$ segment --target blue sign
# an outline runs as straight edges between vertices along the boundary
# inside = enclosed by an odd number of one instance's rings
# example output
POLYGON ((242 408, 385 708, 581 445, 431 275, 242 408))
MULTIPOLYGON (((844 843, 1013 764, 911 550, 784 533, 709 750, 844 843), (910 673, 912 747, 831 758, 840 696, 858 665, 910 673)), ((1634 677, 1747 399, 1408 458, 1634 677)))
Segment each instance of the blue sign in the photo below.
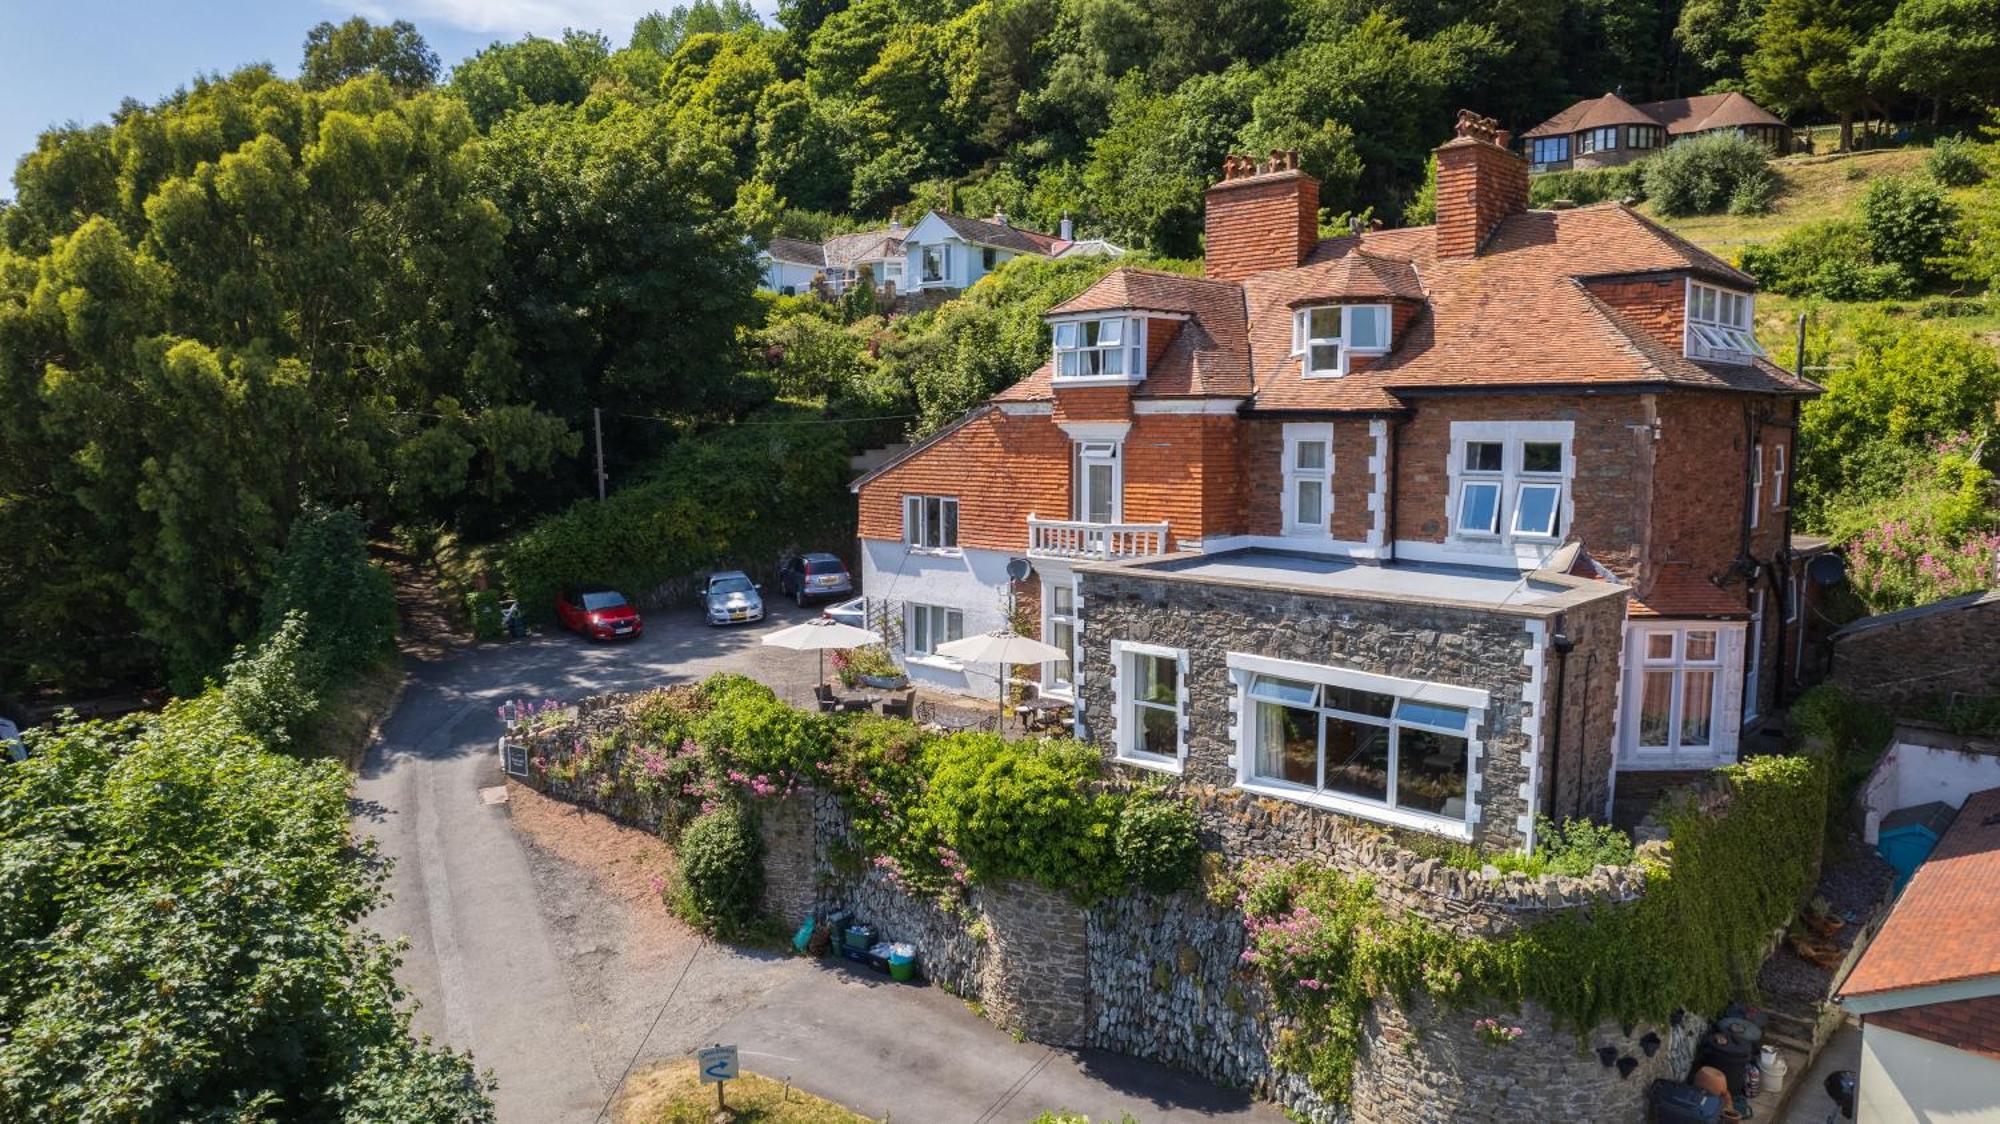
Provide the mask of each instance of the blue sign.
POLYGON ((697 1050, 697 1064, 703 1083, 715 1083, 736 1079, 738 1075, 738 1056, 737 1047, 733 1045, 725 1046, 717 1045, 697 1050))

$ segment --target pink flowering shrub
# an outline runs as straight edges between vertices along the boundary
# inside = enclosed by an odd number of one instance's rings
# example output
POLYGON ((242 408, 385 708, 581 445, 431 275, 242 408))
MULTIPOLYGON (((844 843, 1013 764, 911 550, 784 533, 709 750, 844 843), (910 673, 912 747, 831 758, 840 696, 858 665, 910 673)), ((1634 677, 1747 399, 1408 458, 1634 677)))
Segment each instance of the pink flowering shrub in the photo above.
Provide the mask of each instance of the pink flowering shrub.
POLYGON ((1473 1025, 1476 1034, 1484 1044, 1493 1047, 1510 1046, 1525 1033, 1523 1027, 1507 1024, 1496 1018, 1486 1017, 1475 1021, 1473 1025))
POLYGON ((1862 532, 1846 544, 1854 587, 1871 609, 1880 612, 1923 604, 1955 595, 1993 587, 1996 551, 2000 551, 2000 532, 1975 530, 1956 536, 1939 527, 1936 520, 1920 516, 1888 520, 1862 532))

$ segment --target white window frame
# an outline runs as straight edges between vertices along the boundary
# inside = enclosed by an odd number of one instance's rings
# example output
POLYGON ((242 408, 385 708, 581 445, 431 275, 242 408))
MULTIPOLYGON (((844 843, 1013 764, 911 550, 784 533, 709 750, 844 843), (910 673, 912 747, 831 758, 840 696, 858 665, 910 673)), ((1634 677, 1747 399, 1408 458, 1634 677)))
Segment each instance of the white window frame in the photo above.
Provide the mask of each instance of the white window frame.
POLYGON ((1686 283, 1684 353, 1689 358, 1706 359, 1735 364, 1747 364, 1764 353, 1754 336, 1754 294, 1690 280, 1686 283))
POLYGON ((1452 422, 1448 469, 1447 518, 1450 539, 1459 543, 1539 550, 1561 543, 1573 522, 1574 422, 1562 421, 1472 422, 1452 422), (1552 534, 1520 529, 1520 498, 1523 490, 1537 490, 1550 487, 1557 491, 1552 534), (1463 526, 1460 515, 1469 486, 1490 486, 1498 488, 1494 523, 1490 529, 1463 526), (1525 446, 1553 444, 1561 449, 1562 467, 1558 472, 1529 472, 1525 467, 1525 446), (1502 465, 1498 471, 1468 468, 1468 446, 1479 444, 1502 445, 1502 465))
POLYGON ((1050 320, 1053 382, 1065 386, 1122 385, 1137 383, 1144 378, 1149 318, 1136 315, 1095 313, 1067 316, 1050 320), (1116 325, 1118 342, 1102 343, 1106 326, 1116 325), (1065 360, 1074 357, 1074 371, 1065 373, 1065 360), (1085 339, 1093 330, 1097 337, 1095 341, 1085 339))
POLYGON ((903 497, 904 511, 904 543, 911 551, 946 554, 959 554, 958 538, 960 503, 958 497, 934 495, 908 494, 903 497), (943 512, 948 509, 950 513, 950 543, 930 541, 929 509, 932 504, 938 504, 941 524, 943 512))
POLYGON ((1052 697, 1073 698, 1077 660, 1077 638, 1076 585, 1072 573, 1044 573, 1042 585, 1042 641, 1066 649, 1071 657, 1066 661, 1049 661, 1043 665, 1042 693, 1052 697), (1059 591, 1069 595, 1069 612, 1058 611, 1055 597, 1059 591), (1062 644, 1057 637, 1057 629, 1067 627, 1070 643, 1062 644))
POLYGON ((920 246, 918 250, 920 281, 922 285, 949 285, 953 278, 953 255, 950 243, 934 243, 920 246), (934 277, 930 268, 930 257, 933 252, 937 254, 941 268, 934 277))
POLYGON ((1292 329, 1292 356, 1300 362, 1302 377, 1311 379, 1343 377, 1350 371, 1350 357, 1366 357, 1384 355, 1392 347, 1393 317, 1390 306, 1383 304, 1321 304, 1294 309, 1292 329), (1356 313, 1363 311, 1381 317, 1380 345, 1365 348, 1351 347, 1344 342, 1354 337, 1353 327, 1356 313), (1339 309, 1340 335, 1333 337, 1315 337, 1310 335, 1311 313, 1339 309), (1312 364, 1313 348, 1337 347, 1338 363, 1332 368, 1315 368, 1312 364))
POLYGON ((1117 715, 1114 743, 1117 760, 1143 767, 1176 773, 1182 772, 1187 754, 1188 712, 1188 654, 1186 650, 1151 644, 1114 640, 1111 645, 1115 680, 1117 715), (1134 693, 1137 678, 1137 661, 1142 658, 1170 661, 1175 665, 1175 699, 1170 709, 1161 703, 1137 699, 1134 693), (1139 749, 1139 731, 1138 710, 1143 709, 1172 710, 1176 735, 1176 752, 1171 758, 1139 749))
POLYGON ((1753 531, 1759 527, 1763 498, 1764 447, 1760 442, 1753 446, 1753 466, 1752 489, 1748 515, 1748 525, 1753 531))
POLYGON ((1627 680, 1623 688, 1625 713, 1620 719, 1620 767, 1645 769, 1709 767, 1735 759, 1743 709, 1745 621, 1687 620, 1628 626, 1626 656, 1627 680), (1707 746, 1684 746, 1680 743, 1686 670, 1714 671, 1710 734, 1707 746), (1649 670, 1673 672, 1669 706, 1668 740, 1665 745, 1645 746, 1639 742, 1646 674, 1649 670), (1717 636, 1714 659, 1687 661, 1687 633, 1709 632, 1717 636), (1649 638, 1660 635, 1672 636, 1668 657, 1649 657, 1649 638))
POLYGON ((1114 524, 1122 522, 1122 442, 1098 440, 1075 441, 1072 461, 1075 484, 1073 488, 1073 519, 1079 522, 1098 524, 1114 524), (1089 469, 1095 465, 1108 465, 1110 469, 1111 489, 1109 518, 1101 521, 1092 519, 1090 509, 1089 469))
POLYGON ((1780 442, 1771 446, 1773 455, 1771 504, 1774 511, 1781 512, 1787 508, 1788 500, 1785 490, 1787 467, 1787 444, 1780 442))
MULTIPOLYGON (((1491 699, 1487 691, 1245 653, 1229 652, 1225 660, 1236 686, 1238 787, 1257 794, 1305 803, 1362 818, 1469 841, 1480 818, 1481 764, 1484 755, 1482 734, 1491 699), (1345 687, 1394 697, 1401 702, 1426 703, 1466 710, 1464 731, 1452 731, 1396 717, 1396 710, 1389 719, 1350 715, 1315 706, 1322 716, 1337 712, 1345 721, 1358 719, 1368 724, 1388 723, 1392 731, 1387 804, 1351 794, 1314 789, 1256 774, 1257 700, 1251 692, 1259 676, 1324 686, 1345 687), (1393 731, 1405 726, 1463 736, 1467 744, 1467 767, 1464 815, 1460 820, 1394 805, 1398 734, 1393 731)), ((1324 769, 1324 722, 1321 726, 1320 769, 1324 769)))
POLYGON ((944 659, 936 654, 937 646, 963 637, 963 611, 954 607, 911 602, 905 604, 905 650, 908 655, 931 659, 944 659), (953 618, 956 618, 956 635, 947 635, 940 639, 937 630, 940 626, 946 634, 953 633, 953 618))
POLYGON ((1288 423, 1283 426, 1283 454, 1282 475, 1284 491, 1281 500, 1284 535, 1323 536, 1329 533, 1333 502, 1332 490, 1334 467, 1333 429, 1332 423, 1288 423), (1320 517, 1317 522, 1308 523, 1300 520, 1299 486, 1314 481, 1320 488, 1320 517), (1323 468, 1309 471, 1298 466, 1300 446, 1318 442, 1324 450, 1323 468))

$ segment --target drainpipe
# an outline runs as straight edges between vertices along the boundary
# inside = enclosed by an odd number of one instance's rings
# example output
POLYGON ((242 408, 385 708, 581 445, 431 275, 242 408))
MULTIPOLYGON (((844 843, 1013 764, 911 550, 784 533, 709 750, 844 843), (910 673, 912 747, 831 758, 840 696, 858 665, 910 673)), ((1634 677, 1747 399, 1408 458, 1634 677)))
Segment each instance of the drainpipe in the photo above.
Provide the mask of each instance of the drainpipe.
POLYGON ((1404 415, 1396 415, 1389 420, 1389 461, 1384 467, 1384 507, 1385 545, 1387 549, 1387 562, 1396 562, 1397 514, 1397 476, 1400 466, 1400 436, 1407 419, 1404 415))
POLYGON ((1553 623, 1556 630, 1550 635, 1550 647, 1556 657, 1554 699, 1552 706, 1553 731, 1548 749, 1548 770, 1551 780, 1550 811, 1560 802, 1560 750, 1563 732, 1563 702, 1565 693, 1567 656, 1574 649, 1574 640, 1566 633, 1566 614, 1558 614, 1553 623))
MULTIPOLYGON (((1803 604, 1803 595, 1794 593, 1793 557, 1791 547, 1793 528, 1793 506, 1787 497, 1782 518, 1782 541, 1777 556, 1776 569, 1782 579, 1776 587, 1780 594, 1781 603, 1778 608, 1776 629, 1777 657, 1775 665, 1774 708, 1784 706, 1789 698, 1787 658, 1790 647, 1787 638, 1788 603, 1796 595, 1803 604)), ((1800 443, 1799 409, 1795 402, 1792 412, 1791 439, 1787 457, 1787 486, 1796 478, 1800 443)), ((1794 372, 1802 372, 1805 367, 1806 315, 1803 311, 1798 315, 1794 372)), ((1800 628, 1806 624, 1801 613, 1800 628)))

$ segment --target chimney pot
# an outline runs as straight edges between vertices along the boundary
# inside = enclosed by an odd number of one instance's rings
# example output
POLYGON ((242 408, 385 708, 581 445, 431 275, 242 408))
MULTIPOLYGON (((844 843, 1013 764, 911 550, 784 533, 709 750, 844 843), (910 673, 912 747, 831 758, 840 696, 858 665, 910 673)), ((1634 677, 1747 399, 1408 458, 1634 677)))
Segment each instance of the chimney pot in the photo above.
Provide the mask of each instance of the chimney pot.
POLYGON ((1059 234, 1059 239, 1066 242, 1073 241, 1073 226, 1071 217, 1065 212, 1060 221, 1059 234))
POLYGON ((1255 273, 1300 265, 1318 242, 1319 181, 1297 168, 1297 151, 1273 149, 1264 160, 1233 153, 1224 159, 1222 180, 1210 188, 1205 199, 1204 231, 1205 237, 1204 272, 1207 277, 1235 281, 1255 273))

